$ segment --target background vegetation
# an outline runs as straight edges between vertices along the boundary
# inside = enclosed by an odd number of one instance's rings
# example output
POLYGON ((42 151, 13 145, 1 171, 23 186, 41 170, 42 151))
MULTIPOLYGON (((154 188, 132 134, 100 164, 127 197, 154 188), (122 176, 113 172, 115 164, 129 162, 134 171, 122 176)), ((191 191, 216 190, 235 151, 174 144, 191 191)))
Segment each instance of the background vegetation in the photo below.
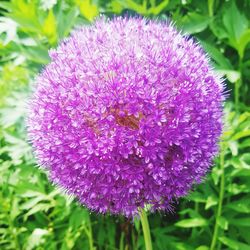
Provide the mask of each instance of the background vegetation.
POLYGON ((128 13, 132 15, 137 13, 152 18, 165 19, 169 17, 174 20, 177 26, 197 38, 211 57, 216 70, 225 77, 229 96, 225 105, 225 130, 221 144, 221 152, 208 176, 207 181, 195 188, 189 196, 179 201, 173 214, 153 214, 149 216, 154 249, 202 250, 227 249, 250 250, 250 44, 250 0, 207 0, 151 0, 147 1, 121 0, 18 0, 4 1, 0 0, 0 180, 0 249, 26 250, 37 249, 53 250, 88 249, 115 250, 144 249, 141 225, 138 221, 130 222, 121 217, 104 216, 90 213, 75 201, 64 195, 49 183, 46 176, 36 165, 26 138, 24 118, 25 114, 25 103, 30 92, 34 77, 49 60, 48 49, 56 46, 61 39, 68 36, 74 26, 88 24, 101 13, 110 16, 128 13))

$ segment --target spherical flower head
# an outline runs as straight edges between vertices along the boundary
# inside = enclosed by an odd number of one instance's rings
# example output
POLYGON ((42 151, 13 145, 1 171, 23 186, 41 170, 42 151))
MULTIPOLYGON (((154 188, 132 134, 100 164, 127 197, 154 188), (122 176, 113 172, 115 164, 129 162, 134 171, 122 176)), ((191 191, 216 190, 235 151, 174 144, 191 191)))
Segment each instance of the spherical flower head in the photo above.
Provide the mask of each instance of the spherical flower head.
POLYGON ((74 196, 89 209, 103 213, 123 214, 128 217, 137 215, 139 210, 147 206, 152 211, 169 209, 173 201, 187 194, 194 184, 202 180, 218 150, 218 142, 222 129, 223 84, 220 78, 215 74, 203 49, 192 39, 179 33, 171 23, 147 20, 143 18, 120 18, 110 20, 100 19, 90 26, 85 26, 75 31, 55 49, 50 51, 51 61, 37 78, 35 91, 30 103, 28 122, 28 134, 40 165, 47 170, 52 181, 74 196))

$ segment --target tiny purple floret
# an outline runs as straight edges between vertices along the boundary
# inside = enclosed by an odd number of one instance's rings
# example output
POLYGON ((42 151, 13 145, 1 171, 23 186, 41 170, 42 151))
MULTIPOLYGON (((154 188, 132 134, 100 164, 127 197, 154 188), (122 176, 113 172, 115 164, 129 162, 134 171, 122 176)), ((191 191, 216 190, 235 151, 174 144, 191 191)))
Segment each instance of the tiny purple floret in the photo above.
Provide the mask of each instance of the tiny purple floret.
POLYGON ((85 26, 75 31, 55 49, 49 50, 51 61, 37 78, 34 93, 30 101, 28 120, 28 134, 33 146, 39 165, 46 169, 52 182, 61 187, 90 209, 102 213, 122 214, 129 218, 138 215, 138 211, 146 206, 152 211, 169 209, 173 201, 188 194, 194 184, 201 182, 212 163, 213 158, 218 152, 218 144, 222 129, 222 110, 224 98, 224 87, 222 81, 213 70, 205 52, 192 38, 182 35, 171 23, 149 20, 142 18, 124 18, 120 17, 112 20, 99 19, 92 26, 85 26))

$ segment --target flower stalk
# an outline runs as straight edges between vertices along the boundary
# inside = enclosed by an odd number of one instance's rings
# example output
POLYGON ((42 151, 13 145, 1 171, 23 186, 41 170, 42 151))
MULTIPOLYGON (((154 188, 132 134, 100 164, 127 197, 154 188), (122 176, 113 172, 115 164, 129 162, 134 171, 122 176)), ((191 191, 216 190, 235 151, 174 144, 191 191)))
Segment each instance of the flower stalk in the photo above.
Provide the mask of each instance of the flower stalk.
POLYGON ((221 174, 220 185, 219 198, 218 207, 217 211, 215 224, 214 229, 213 236, 210 248, 210 250, 214 250, 216 246, 218 237, 219 229, 219 220, 221 216, 222 212, 223 201, 224 197, 225 187, 225 183, 224 164, 224 146, 222 142, 221 144, 220 163, 220 168, 222 172, 221 174))
POLYGON ((145 246, 145 249, 148 250, 153 250, 152 246, 152 242, 151 238, 149 225, 147 217, 147 215, 144 209, 141 209, 140 213, 140 217, 143 231, 145 246))

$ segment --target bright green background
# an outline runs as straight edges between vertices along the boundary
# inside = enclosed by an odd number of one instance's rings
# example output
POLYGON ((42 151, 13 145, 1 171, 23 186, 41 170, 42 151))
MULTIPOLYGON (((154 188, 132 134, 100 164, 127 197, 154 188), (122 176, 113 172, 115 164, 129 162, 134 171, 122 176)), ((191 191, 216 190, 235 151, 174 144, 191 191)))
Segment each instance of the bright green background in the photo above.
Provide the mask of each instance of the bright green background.
POLYGON ((204 47, 212 59, 212 63, 218 73, 224 76, 229 96, 225 105, 225 127, 221 145, 221 152, 205 182, 194 189, 192 193, 175 204, 175 212, 167 214, 153 214, 149 216, 154 249, 181 249, 186 250, 229 249, 250 250, 250 81, 250 0, 229 1, 211 0, 136 1, 130 0, 96 1, 82 0, 20 0, 4 1, 0 0, 0 173, 0 249, 26 250, 37 249, 53 250, 86 249, 93 243, 96 249, 124 250, 133 249, 144 249, 142 230, 139 221, 132 223, 121 217, 106 216, 90 213, 75 201, 64 195, 49 183, 45 174, 37 167, 26 139, 24 120, 26 103, 34 77, 49 60, 47 50, 52 47, 56 47, 59 40, 67 36, 74 26, 88 24, 101 13, 109 16, 129 13, 133 16, 137 13, 153 18, 164 19, 171 17, 179 28, 193 35, 204 47))

